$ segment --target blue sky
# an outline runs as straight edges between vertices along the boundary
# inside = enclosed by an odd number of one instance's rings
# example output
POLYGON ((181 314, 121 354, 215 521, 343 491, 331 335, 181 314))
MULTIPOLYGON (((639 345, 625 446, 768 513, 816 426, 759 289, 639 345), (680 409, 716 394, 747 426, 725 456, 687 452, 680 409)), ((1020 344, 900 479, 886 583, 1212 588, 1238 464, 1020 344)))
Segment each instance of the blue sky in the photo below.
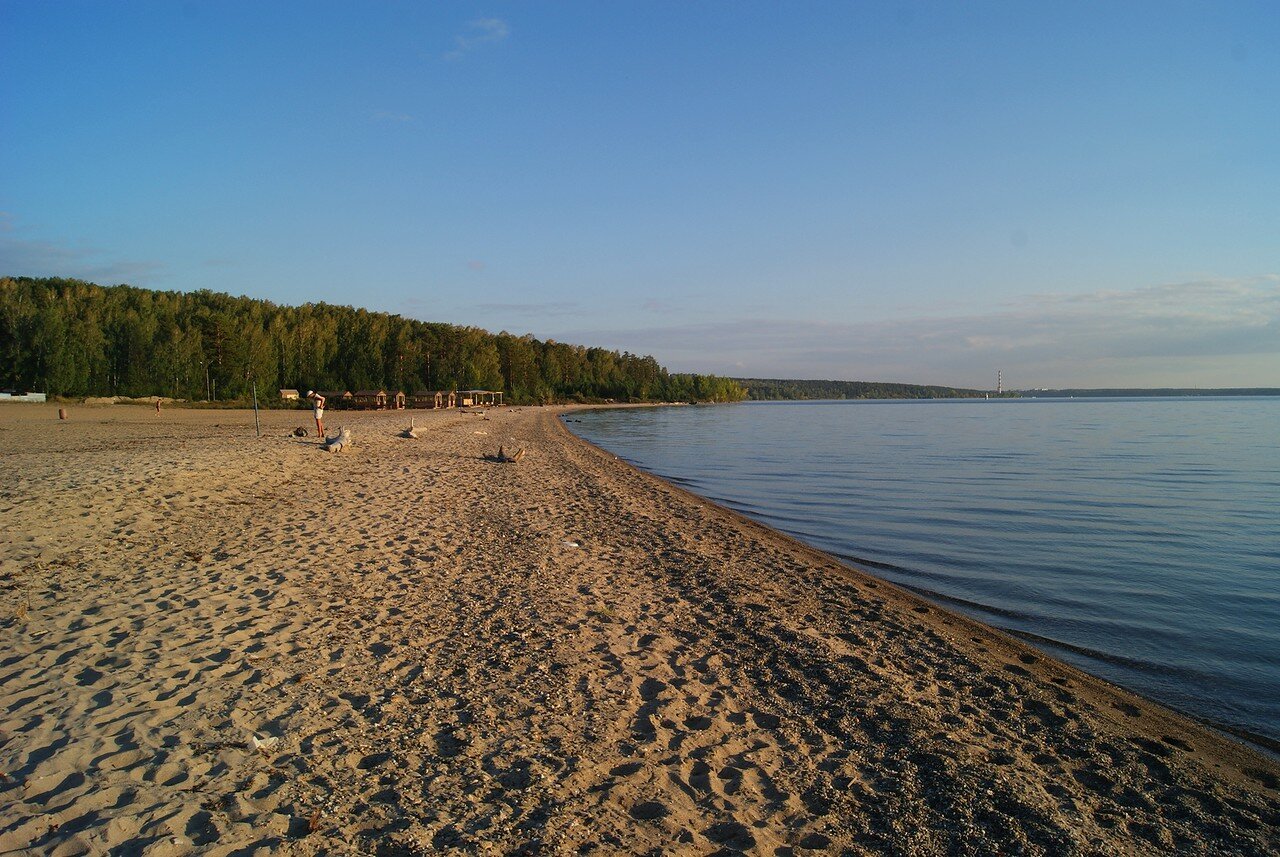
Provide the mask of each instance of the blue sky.
POLYGON ((1000 367, 1009 386, 1280 386, 1280 6, 1276 3, 794 3, 0 2, 0 274, 65 276, 175 290, 208 288, 288 303, 324 301, 651 354, 672 369, 752 376, 863 379, 989 387, 1000 367))

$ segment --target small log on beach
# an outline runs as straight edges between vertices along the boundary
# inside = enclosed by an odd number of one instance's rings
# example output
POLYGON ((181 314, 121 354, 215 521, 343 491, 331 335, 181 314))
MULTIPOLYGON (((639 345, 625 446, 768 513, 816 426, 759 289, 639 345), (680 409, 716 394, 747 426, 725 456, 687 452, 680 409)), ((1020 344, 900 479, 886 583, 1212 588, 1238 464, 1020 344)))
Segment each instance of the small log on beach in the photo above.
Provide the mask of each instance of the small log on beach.
POLYGON ((409 426, 405 430, 401 432, 400 436, 404 438, 415 439, 418 437, 415 430, 413 421, 411 418, 409 426))
POLYGON ((524 448, 521 448, 512 454, 505 453, 504 447, 500 446, 496 454, 491 456, 483 456, 487 460, 499 463, 517 463, 525 456, 526 452, 524 448))
POLYGON ((349 429, 345 428, 340 428, 337 436, 333 438, 326 438, 324 447, 327 452, 343 452, 351 443, 351 433, 349 429))

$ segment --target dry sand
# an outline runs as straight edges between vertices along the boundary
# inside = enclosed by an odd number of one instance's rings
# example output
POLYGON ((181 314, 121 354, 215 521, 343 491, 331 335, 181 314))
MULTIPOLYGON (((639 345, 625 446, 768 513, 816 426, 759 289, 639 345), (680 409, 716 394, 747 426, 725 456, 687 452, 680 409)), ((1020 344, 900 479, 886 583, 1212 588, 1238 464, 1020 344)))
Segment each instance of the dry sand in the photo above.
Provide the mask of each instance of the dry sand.
POLYGON ((355 433, 351 451, 333 456, 286 430, 311 424, 308 412, 267 412, 261 440, 248 413, 75 406, 64 423, 49 406, 0 405, 0 688, 0 854, 424 854, 428 853, 1273 854, 1280 851, 1280 765, 1254 751, 642 473, 569 435, 549 409, 413 413, 421 438, 397 438, 410 414, 328 414, 355 433), (482 461, 500 445, 529 450, 518 465, 482 461))

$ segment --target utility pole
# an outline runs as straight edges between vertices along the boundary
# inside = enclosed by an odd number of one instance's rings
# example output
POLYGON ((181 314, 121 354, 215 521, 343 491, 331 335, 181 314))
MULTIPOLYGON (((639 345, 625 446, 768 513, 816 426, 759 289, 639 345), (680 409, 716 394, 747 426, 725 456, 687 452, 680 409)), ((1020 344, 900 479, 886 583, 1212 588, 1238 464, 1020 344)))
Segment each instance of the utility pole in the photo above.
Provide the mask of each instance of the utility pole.
POLYGON ((249 376, 252 380, 253 402, 255 421, 255 426, 257 437, 261 437, 261 431, 259 417, 258 402, 256 392, 256 379, 251 375, 249 376))

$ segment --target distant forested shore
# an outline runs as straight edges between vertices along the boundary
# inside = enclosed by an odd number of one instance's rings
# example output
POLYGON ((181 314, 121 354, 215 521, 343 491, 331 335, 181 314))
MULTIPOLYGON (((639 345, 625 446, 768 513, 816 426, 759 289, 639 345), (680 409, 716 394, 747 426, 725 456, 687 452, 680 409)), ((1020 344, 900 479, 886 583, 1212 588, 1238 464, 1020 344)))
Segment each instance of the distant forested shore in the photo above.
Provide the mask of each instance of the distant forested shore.
MULTIPOLYGON (((921 399, 998 397, 994 391, 939 386, 857 381, 733 378, 732 380, 745 388, 749 400, 832 400, 855 399, 921 399)), ((998 394, 1000 398, 1089 398, 1220 396, 1280 396, 1280 388, 1094 388, 1090 389, 1057 389, 1005 390, 998 394)))
POLYGON ((1074 398, 1173 397, 1238 396, 1280 396, 1280 388, 1106 388, 1102 389, 1039 389, 1018 391, 1020 397, 1074 398))
POLYGON ((0 388, 40 391, 55 396, 160 396, 191 400, 245 400, 253 386, 269 401, 278 389, 378 389, 407 391, 473 389, 500 390, 515 404, 564 401, 738 401, 746 392, 729 378, 668 372, 652 357, 489 331, 474 327, 417 321, 396 315, 322 303, 294 307, 206 290, 188 293, 147 290, 126 285, 106 286, 64 278, 0 277, 0 388))
POLYGON ((975 398, 987 395, 986 391, 936 386, 860 381, 810 380, 734 378, 735 382, 745 389, 750 400, 813 400, 975 398))

